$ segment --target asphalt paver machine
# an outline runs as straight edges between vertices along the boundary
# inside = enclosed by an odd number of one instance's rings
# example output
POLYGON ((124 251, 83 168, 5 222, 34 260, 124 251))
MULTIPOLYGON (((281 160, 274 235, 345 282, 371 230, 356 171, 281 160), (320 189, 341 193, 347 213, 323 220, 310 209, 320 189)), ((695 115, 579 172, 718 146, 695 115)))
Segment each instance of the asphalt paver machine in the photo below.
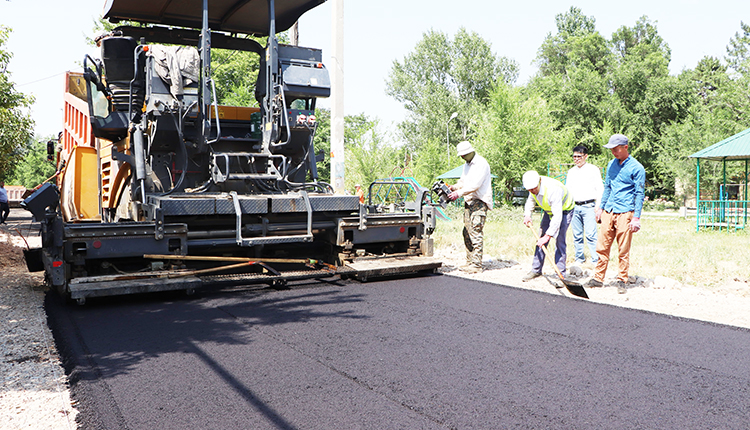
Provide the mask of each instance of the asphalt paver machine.
POLYGON ((103 17, 121 26, 97 38, 101 57, 84 56, 84 73, 67 73, 65 91, 64 130, 60 135, 57 182, 44 184, 22 203, 41 224, 43 248, 26 252, 29 269, 44 269, 47 282, 62 294, 81 303, 91 297, 180 289, 190 292, 209 283, 262 283, 283 285, 290 280, 334 276, 368 278, 434 271, 441 264, 430 258, 436 211, 428 192, 413 181, 395 180, 378 183, 377 188, 410 189, 396 200, 360 203, 358 196, 335 194, 330 186, 319 179, 316 164, 323 158, 314 148, 316 98, 330 96, 330 80, 319 49, 279 44, 276 34, 289 28, 301 15, 326 0, 108 0, 103 17), (260 56, 255 95, 259 107, 218 105, 211 67, 212 48, 251 52, 260 56), (266 47, 248 36, 266 37, 266 47))

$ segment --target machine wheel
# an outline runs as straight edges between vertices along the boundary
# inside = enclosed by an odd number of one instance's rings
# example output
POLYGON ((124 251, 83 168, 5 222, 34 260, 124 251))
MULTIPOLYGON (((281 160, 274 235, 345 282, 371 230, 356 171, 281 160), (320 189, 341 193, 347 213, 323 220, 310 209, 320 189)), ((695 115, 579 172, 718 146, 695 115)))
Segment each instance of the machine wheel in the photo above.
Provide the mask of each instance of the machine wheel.
POLYGON ((86 301, 86 298, 84 297, 80 297, 82 298, 75 299, 76 304, 80 306, 81 306, 85 305, 86 301))

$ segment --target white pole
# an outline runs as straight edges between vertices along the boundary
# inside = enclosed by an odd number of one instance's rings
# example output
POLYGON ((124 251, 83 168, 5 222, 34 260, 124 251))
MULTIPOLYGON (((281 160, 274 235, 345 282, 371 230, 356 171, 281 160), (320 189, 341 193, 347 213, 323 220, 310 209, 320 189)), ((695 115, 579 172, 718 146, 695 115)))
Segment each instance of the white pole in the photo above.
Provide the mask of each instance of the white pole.
POLYGON ((299 44, 299 21, 296 21, 290 29, 289 36, 290 34, 290 44, 294 46, 298 46, 299 44))
POLYGON ((449 136, 449 125, 450 121, 458 116, 458 112, 454 112, 450 117, 446 123, 446 149, 448 158, 450 158, 449 136))
POLYGON ((331 179, 334 190, 337 194, 345 194, 344 131, 344 4, 344 0, 332 0, 332 28, 331 87, 331 179))

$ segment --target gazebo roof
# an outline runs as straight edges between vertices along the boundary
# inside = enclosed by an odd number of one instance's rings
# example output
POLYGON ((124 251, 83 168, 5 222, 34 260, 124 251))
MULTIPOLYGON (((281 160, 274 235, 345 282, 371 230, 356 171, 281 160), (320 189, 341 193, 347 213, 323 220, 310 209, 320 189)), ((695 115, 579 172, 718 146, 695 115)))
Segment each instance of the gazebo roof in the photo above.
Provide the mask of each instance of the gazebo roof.
POLYGON ((741 160, 750 159, 750 128, 749 128, 710 146, 689 156, 689 158, 695 158, 712 160, 716 161, 729 160, 741 160))

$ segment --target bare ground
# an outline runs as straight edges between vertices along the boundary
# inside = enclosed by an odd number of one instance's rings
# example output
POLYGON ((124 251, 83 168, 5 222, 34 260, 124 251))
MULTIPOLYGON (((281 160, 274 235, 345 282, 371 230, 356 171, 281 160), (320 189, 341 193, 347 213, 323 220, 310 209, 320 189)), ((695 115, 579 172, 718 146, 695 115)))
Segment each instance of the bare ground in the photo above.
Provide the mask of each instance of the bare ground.
POLYGON ((21 249, 3 240, 3 232, 0 230, 0 320, 2 324, 0 331, 0 373, 3 377, 0 393, 0 429, 77 429, 75 421, 76 411, 72 406, 66 377, 50 332, 43 307, 45 289, 40 275, 29 273, 26 269, 21 249))

